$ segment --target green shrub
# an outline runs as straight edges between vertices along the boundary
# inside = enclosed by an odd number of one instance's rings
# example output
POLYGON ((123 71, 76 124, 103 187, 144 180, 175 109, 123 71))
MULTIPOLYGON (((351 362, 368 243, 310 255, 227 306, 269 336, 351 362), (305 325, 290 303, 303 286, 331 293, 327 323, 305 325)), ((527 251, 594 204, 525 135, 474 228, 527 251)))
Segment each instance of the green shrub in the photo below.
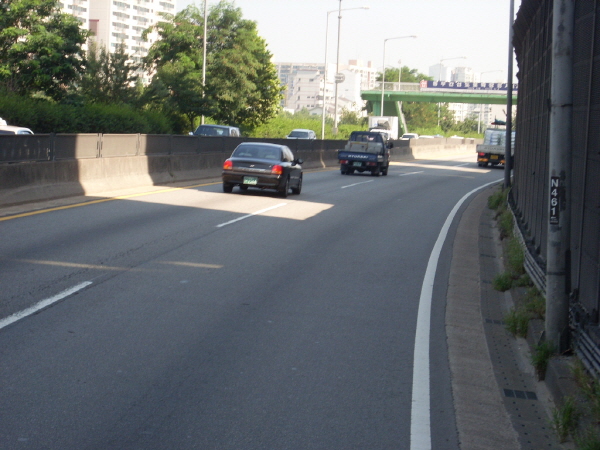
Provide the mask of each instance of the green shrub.
POLYGON ((495 290, 502 292, 509 290, 512 286, 513 280, 512 276, 509 272, 505 272, 500 274, 496 275, 492 281, 492 285, 495 290))
POLYGON ((519 309, 512 308, 504 318, 505 327, 513 336, 517 337, 521 337, 525 338, 527 336, 529 321, 529 317, 523 310, 519 309))
POLYGON ((543 319, 545 318, 546 304, 545 298, 539 291, 536 287, 532 286, 527 291, 524 300, 525 303, 524 306, 527 312, 531 314, 532 318, 543 319))
POLYGON ((552 427, 561 443, 564 443, 569 435, 574 432, 577 426, 580 414, 576 407, 576 403, 572 397, 566 397, 562 406, 558 408, 553 408, 552 413, 552 422, 551 420, 552 427))
MULTIPOLYGON (((507 242, 506 250, 507 260, 507 264, 514 277, 517 278, 524 274, 524 265, 525 255, 521 244, 517 238, 513 235, 507 242)), ((512 224, 512 216, 511 218, 511 226, 512 224)))
POLYGON ((600 436, 597 429, 592 426, 588 426, 583 432, 576 435, 574 439, 576 445, 578 450, 600 450, 600 436))
POLYGON ((536 371, 539 381, 544 380, 549 360, 553 355, 555 351, 553 346, 549 341, 545 341, 540 344, 536 346, 531 356, 531 361, 536 371))
POLYGON ((500 239, 504 239, 512 236, 513 230, 513 217, 511 211, 506 209, 501 213, 499 214, 497 223, 500 231, 500 239))
POLYGON ((488 197, 488 208, 493 210, 497 210, 506 204, 506 190, 500 189, 488 197))

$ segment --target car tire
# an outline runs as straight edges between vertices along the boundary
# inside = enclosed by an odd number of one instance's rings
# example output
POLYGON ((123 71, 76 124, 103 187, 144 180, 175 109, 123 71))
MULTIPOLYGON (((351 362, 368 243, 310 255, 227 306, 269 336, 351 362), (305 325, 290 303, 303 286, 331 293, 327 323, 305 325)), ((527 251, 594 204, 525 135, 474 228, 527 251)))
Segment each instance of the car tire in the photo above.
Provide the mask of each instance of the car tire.
POLYGON ((285 181, 284 187, 280 190, 280 194, 283 198, 287 198, 289 191, 289 176, 285 181))
POLYGON ((292 193, 296 195, 298 195, 301 193, 303 178, 301 174, 298 181, 298 184, 296 188, 292 188, 292 193))
POLYGON ((384 167, 386 168, 382 169, 382 174, 383 176, 387 176, 388 174, 388 167, 384 167))
POLYGON ((248 187, 247 185, 240 185, 239 187, 241 191, 247 191, 248 187))
POLYGON ((226 193, 231 193, 233 190, 233 184, 229 183, 223 182, 223 192, 226 193))
POLYGON ((340 170, 341 174, 342 175, 346 175, 348 173, 347 170, 342 167, 340 170))

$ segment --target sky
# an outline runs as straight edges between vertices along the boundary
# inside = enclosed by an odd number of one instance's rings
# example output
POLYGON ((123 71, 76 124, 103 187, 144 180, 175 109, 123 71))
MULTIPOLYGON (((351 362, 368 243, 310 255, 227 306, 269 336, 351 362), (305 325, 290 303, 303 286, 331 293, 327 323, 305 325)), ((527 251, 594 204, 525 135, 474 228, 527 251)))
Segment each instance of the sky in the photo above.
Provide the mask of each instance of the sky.
MULTIPOLYGON (((407 66, 428 76, 430 67, 441 62, 449 68, 470 67, 477 73, 488 72, 481 75, 481 82, 506 81, 508 76, 510 0, 229 0, 242 10, 243 18, 256 21, 259 36, 265 39, 268 49, 273 55, 273 62, 324 63, 327 31, 327 61, 333 65, 336 61, 338 34, 338 22, 340 22, 340 64, 345 64, 351 59, 361 60, 366 64, 369 60, 376 69, 381 70, 385 43, 385 67, 407 66), (342 20, 338 21, 338 9, 341 1, 342 11, 342 20), (388 39, 416 34, 416 38, 388 39), (364 7, 370 9, 351 9, 364 7)), ((190 4, 203 8, 203 0, 177 0, 178 11, 190 4)), ((515 16, 522 1, 514 0, 515 16)), ((207 0, 209 7, 219 0, 207 0)), ((514 62, 513 76, 518 69, 514 62)))

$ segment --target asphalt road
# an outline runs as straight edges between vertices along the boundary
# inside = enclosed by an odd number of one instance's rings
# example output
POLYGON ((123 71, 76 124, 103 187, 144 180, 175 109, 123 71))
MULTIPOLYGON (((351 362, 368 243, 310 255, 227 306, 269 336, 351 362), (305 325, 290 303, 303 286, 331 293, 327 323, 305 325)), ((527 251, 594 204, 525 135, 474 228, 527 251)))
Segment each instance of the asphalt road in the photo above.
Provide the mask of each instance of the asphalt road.
MULTIPOLYGON (((133 195, 122 199, 98 198, 99 202, 55 210, 38 210, 0 218, 0 449, 302 449, 417 449, 423 442, 411 433, 420 417, 414 413, 413 368, 419 304, 431 251, 453 207, 469 192, 502 177, 502 171, 477 168, 473 155, 463 160, 393 164, 387 177, 343 176, 337 171, 305 173, 302 194, 284 199, 263 191, 223 194, 219 183, 133 195)), ((442 249, 433 287, 429 359, 430 373, 415 380, 428 386, 432 405, 428 414, 432 449, 458 449, 444 326, 444 308, 450 259, 447 245, 442 249)), ((447 243, 452 240, 455 220, 449 230, 447 243)))

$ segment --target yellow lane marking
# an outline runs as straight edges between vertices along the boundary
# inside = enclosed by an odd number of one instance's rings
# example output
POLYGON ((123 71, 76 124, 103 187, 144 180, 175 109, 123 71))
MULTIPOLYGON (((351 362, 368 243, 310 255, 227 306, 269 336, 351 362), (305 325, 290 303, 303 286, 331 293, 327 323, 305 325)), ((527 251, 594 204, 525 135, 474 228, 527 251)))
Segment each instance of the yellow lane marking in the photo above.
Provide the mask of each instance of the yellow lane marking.
POLYGON ((161 193, 171 192, 208 186, 218 184, 216 181, 211 183, 207 183, 183 187, 177 188, 172 188, 160 190, 119 196, 85 202, 38 210, 4 217, 0 217, 0 222, 20 218, 51 212, 69 209, 79 207, 102 203, 116 200, 120 200, 151 195, 161 193))
POLYGON ((77 263, 65 262, 61 261, 41 260, 18 259, 14 261, 35 264, 56 266, 63 267, 77 268, 90 269, 109 270, 116 271, 142 271, 142 269, 138 269, 126 267, 117 267, 113 266, 97 265, 77 263))

